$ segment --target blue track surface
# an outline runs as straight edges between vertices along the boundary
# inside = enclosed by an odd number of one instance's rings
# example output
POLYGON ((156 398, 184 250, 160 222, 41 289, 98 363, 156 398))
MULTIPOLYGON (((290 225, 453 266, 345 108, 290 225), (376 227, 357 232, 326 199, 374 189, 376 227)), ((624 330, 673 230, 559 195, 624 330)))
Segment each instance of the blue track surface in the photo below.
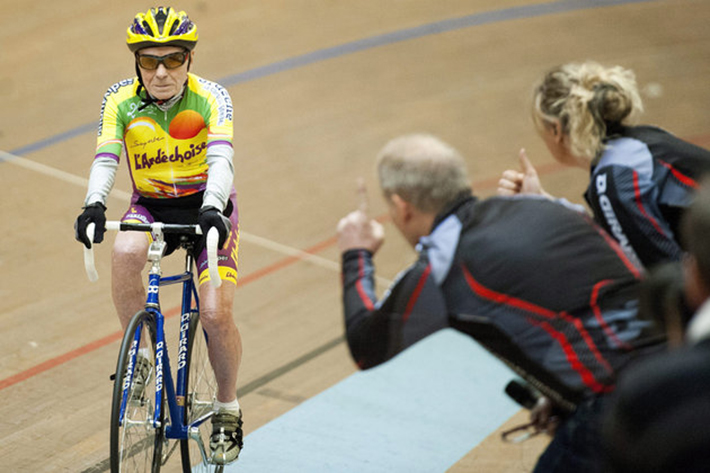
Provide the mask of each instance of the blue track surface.
POLYGON ((390 361, 372 370, 357 373, 309 400, 247 436, 240 460, 226 468, 225 472, 334 472, 341 473, 444 472, 518 411, 519 407, 504 395, 504 387, 515 374, 466 336, 448 328, 428 337, 390 361))

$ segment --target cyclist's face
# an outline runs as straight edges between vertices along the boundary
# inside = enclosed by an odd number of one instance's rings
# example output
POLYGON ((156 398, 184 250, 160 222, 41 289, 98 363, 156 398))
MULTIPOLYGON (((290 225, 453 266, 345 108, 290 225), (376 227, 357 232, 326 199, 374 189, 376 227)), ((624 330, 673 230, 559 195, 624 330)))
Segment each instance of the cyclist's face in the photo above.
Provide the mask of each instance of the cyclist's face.
MULTIPOLYGON (((179 93, 183 85, 187 81, 188 65, 189 59, 179 67, 172 69, 167 69, 163 63, 158 64, 157 69, 149 70, 139 66, 144 85, 150 94, 157 99, 162 100, 167 100, 179 93)), ((145 55, 157 56, 161 57, 173 53, 185 51, 182 48, 169 46, 142 48, 138 54, 145 55)))

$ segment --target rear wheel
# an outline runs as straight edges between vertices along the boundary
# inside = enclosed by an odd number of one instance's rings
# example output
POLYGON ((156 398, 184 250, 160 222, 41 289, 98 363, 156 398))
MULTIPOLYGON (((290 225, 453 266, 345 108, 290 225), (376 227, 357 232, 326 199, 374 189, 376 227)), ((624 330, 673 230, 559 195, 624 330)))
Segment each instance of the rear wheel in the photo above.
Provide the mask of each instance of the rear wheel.
POLYGON ((191 430, 188 440, 181 440, 181 448, 183 471, 210 472, 219 473, 223 471, 223 465, 213 465, 205 462, 205 458, 209 461, 210 456, 209 443, 211 432, 211 418, 217 391, 217 383, 208 355, 208 338, 199 321, 199 314, 196 310, 191 312, 188 346, 186 358, 187 374, 185 408, 185 421, 191 430))
POLYGON ((162 409, 158 428, 153 425, 156 397, 155 372, 155 346, 156 340, 155 323, 153 315, 145 311, 140 311, 131 319, 124 335, 119 354, 114 382, 110 434, 110 459, 112 472, 160 472, 165 424, 162 409), (138 362, 138 351, 139 347, 134 335, 139 331, 142 347, 148 347, 141 356, 150 364, 141 370, 142 362, 138 362), (142 371, 144 383, 136 382, 137 371, 142 371))

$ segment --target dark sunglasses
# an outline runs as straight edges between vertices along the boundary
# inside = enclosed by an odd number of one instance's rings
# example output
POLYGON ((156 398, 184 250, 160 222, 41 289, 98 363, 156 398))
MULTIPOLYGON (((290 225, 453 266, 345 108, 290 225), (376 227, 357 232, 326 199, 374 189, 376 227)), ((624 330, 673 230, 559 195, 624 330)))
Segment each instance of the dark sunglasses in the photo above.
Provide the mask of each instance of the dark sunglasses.
POLYGON ((183 65, 187 59, 189 52, 176 52, 163 56, 159 56, 140 54, 136 53, 136 61, 141 68, 148 70, 156 70, 160 64, 164 65, 166 69, 175 69, 183 65))

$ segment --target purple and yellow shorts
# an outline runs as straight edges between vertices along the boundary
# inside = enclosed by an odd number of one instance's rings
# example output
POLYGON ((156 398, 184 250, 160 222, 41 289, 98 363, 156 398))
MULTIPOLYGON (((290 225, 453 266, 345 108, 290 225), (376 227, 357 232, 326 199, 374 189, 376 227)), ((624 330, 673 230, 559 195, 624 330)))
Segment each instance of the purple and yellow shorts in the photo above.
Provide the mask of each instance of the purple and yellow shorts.
MULTIPOLYGON (((198 212, 202 204, 203 192, 185 197, 160 199, 136 198, 122 218, 121 222, 153 223, 157 221, 165 223, 184 224, 196 224, 198 219, 198 212)), ((218 262, 219 272, 223 281, 228 281, 237 284, 238 270, 239 224, 236 195, 233 190, 224 213, 232 223, 231 233, 224 247, 218 250, 218 262)), ((199 286, 210 280, 207 265, 207 253, 203 238, 199 237, 196 242, 193 254, 196 263, 199 286)), ((179 235, 168 234, 164 236, 167 246, 165 256, 170 254, 178 248, 179 235)), ((147 232, 148 238, 152 240, 152 236, 147 232)))

